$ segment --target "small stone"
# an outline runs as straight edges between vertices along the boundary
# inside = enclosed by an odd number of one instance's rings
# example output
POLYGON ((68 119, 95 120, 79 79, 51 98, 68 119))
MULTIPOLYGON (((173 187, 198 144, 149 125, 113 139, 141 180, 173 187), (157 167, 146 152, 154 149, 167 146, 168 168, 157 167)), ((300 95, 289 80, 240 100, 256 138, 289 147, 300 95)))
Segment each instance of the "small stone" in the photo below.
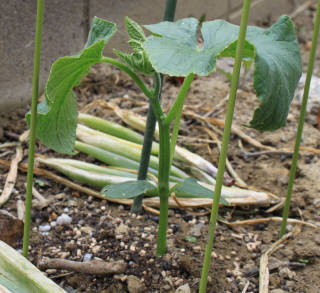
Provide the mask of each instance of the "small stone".
POLYGON ((100 251, 101 247, 101 246, 98 245, 94 247, 93 246, 92 251, 95 255, 96 254, 100 251))
POLYGON ((129 293, 141 293, 146 291, 146 289, 145 285, 138 277, 131 275, 127 277, 127 285, 129 293))
POLYGON ((270 293, 286 293, 284 290, 280 289, 273 289, 275 290, 271 290, 270 293))
POLYGON ((58 225, 64 225, 71 224, 72 220, 72 218, 66 214, 63 214, 59 216, 56 221, 58 225))
POLYGON ((146 255, 146 251, 145 250, 141 250, 139 253, 140 256, 142 257, 146 255))
POLYGON ((193 250, 197 252, 201 251, 201 246, 193 246, 193 250))
POLYGON ((57 270, 55 269, 47 269, 45 272, 48 274, 52 274, 57 272, 57 270))
POLYGON ((211 255, 212 258, 217 258, 217 254, 214 252, 212 252, 211 255))
POLYGON ((221 255, 219 255, 218 258, 220 261, 224 261, 226 259, 221 255))
POLYGON ((43 225, 40 225, 39 227, 39 231, 42 232, 47 232, 51 230, 51 226, 47 224, 43 225))
POLYGON ((202 233, 201 232, 205 225, 202 223, 198 223, 200 224, 197 224, 191 227, 190 232, 190 233, 192 236, 196 236, 197 237, 202 235, 202 233))
POLYGON ((191 290, 189 284, 187 284, 189 283, 185 284, 177 288, 178 289, 174 292, 177 293, 191 293, 191 290))
POLYGON ((65 207, 63 211, 66 213, 70 212, 69 211, 69 208, 67 206, 66 209, 65 207))
POLYGON ((92 254, 90 253, 86 253, 83 258, 83 262, 89 262, 91 260, 92 256, 92 254))
POLYGON ((136 248, 134 245, 131 245, 129 249, 131 250, 129 251, 135 252, 136 248))
POLYGON ((290 279, 294 279, 296 277, 296 273, 295 272, 290 270, 289 268, 285 267, 279 270, 279 275, 281 278, 290 279))
POLYGON ((118 234, 128 234, 129 227, 126 225, 122 223, 117 227, 116 226, 115 233, 118 234))
POLYGON ((313 201, 313 206, 316 206, 314 207, 319 208, 320 206, 320 198, 315 198, 313 201))
POLYGON ((52 221, 51 223, 50 221, 50 226, 53 227, 54 227, 58 224, 57 223, 56 221, 52 221))

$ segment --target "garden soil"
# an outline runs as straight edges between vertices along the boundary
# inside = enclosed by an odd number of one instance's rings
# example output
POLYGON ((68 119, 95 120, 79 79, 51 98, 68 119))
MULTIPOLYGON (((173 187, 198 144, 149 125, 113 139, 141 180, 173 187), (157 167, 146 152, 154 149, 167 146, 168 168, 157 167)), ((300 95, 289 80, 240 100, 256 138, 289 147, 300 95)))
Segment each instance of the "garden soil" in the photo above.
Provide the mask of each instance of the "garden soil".
MULTIPOLYGON (((52 269, 43 269, 47 276, 69 292, 115 292, 175 292, 180 286, 188 284, 190 290, 178 292, 197 292, 199 284, 204 251, 207 239, 208 216, 206 208, 189 211, 182 209, 169 209, 168 253, 160 258, 154 257, 159 216, 146 211, 141 215, 131 215, 129 206, 120 205, 97 199, 41 176, 35 176, 35 187, 43 196, 51 201, 50 205, 44 208, 35 207, 32 212, 32 230, 30 242, 30 260, 36 265, 45 257, 82 261, 86 259, 100 259, 106 261, 124 260, 128 266, 124 273, 104 277, 52 269), (72 219, 70 224, 53 226, 49 224, 65 213, 72 219), (49 230, 44 232, 46 224, 49 230)), ((220 209, 220 221, 218 225, 207 292, 258 292, 260 256, 279 238, 280 221, 266 221, 251 225, 230 226, 222 222, 241 220, 281 217, 282 208, 269 212, 270 207, 247 206, 243 207, 224 207, 220 209)), ((288 224, 288 232, 294 232, 269 258, 270 277, 269 292, 278 293, 284 292, 315 293, 320 292, 320 230, 304 225, 288 224)), ((193 83, 185 103, 186 114, 183 118, 178 144, 201 155, 217 165, 219 152, 216 144, 204 129, 209 128, 221 140, 223 128, 200 120, 196 116, 224 119, 229 83, 225 77, 215 74, 209 77, 199 78, 193 83)), ((270 192, 281 198, 285 197, 292 156, 282 153, 265 153, 232 133, 228 158, 236 172, 244 182, 260 190, 270 192)), ((127 76, 114 68, 98 66, 89 74, 75 90, 79 101, 79 109, 96 100, 110 101, 140 114, 146 115, 148 106, 147 101, 127 76)), ((320 156, 311 152, 303 152, 300 156, 289 218, 320 225, 320 156)), ((296 98, 292 103, 286 127, 273 132, 260 132, 244 127, 251 119, 252 111, 259 103, 252 90, 252 81, 243 79, 238 93, 233 124, 241 128, 243 132, 263 144, 277 148, 293 148, 301 102, 296 98)), ((309 54, 314 12, 313 6, 295 18, 304 64, 304 72, 309 54)), ((5 115, 3 137, 0 143, 16 141, 26 128, 25 109, 5 115)), ((320 131, 318 106, 314 106, 307 116, 303 137, 302 145, 320 149, 320 131)), ((15 189, 4 209, 16 216, 17 201, 25 198, 25 173, 19 171, 15 189)), ((162 99, 165 109, 171 105, 179 89, 179 81, 173 78, 166 79, 162 99)), ((97 116, 121 122, 112 111, 94 104, 88 112, 97 116)), ((11 160, 14 155, 14 147, 0 150, 1 159, 11 160)), ((37 142, 37 153, 48 156, 59 156, 44 146, 37 142)), ((3 189, 8 169, 1 165, 0 188, 3 189)), ((95 162, 92 158, 82 155, 74 157, 89 162, 95 162)), ((318 57, 314 74, 320 76, 320 60, 318 57)), ((12 244, 21 249, 21 232, 17 232, 19 242, 12 244)), ((27 162, 27 147, 25 143, 23 161, 27 162)))

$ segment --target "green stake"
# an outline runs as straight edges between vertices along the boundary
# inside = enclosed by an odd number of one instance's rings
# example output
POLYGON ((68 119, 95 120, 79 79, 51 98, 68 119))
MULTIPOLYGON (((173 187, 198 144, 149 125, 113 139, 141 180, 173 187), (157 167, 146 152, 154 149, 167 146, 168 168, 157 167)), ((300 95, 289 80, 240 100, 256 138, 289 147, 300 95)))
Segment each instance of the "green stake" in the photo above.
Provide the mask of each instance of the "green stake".
POLYGON ((213 246, 220 199, 227 154, 233 116, 239 77, 244 47, 251 0, 244 0, 239 35, 234 66, 229 99, 225 123, 224 133, 218 167, 218 171, 217 175, 211 214, 209 229, 208 244, 207 242, 201 276, 199 292, 201 293, 205 293, 206 291, 208 275, 211 261, 211 254, 213 246))
POLYGON ((25 212, 24 230, 23 243, 23 256, 28 257, 29 236, 31 219, 32 197, 33 174, 34 164, 35 142, 36 131, 38 90, 39 86, 40 58, 41 52, 42 34, 43 20, 44 4, 44 0, 37 0, 37 7, 36 30, 35 38, 34 59, 33 85, 32 94, 31 116, 30 127, 29 149, 28 156, 27 188, 26 189, 25 212))
POLYGON ((291 166, 286 198, 284 207, 283 211, 282 222, 280 232, 280 238, 284 235, 286 231, 286 227, 290 206, 294 181, 295 179, 297 163, 299 155, 299 151, 300 145, 303 129, 308 99, 311 79, 314 66, 315 57, 318 40, 319 29, 320 23, 320 1, 318 1, 316 16, 312 40, 312 46, 309 58, 308 68, 306 78, 304 89, 303 97, 300 114, 297 132, 295 145, 292 162, 291 166))

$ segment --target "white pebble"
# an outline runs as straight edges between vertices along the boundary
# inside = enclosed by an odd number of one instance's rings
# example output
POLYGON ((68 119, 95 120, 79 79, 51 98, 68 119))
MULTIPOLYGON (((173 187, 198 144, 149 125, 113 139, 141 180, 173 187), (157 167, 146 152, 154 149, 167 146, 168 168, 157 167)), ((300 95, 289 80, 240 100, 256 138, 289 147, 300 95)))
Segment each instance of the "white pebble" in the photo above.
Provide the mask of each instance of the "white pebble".
POLYGON ((66 213, 70 212, 69 211, 69 208, 67 206, 66 209, 65 207, 63 211, 66 213))
POLYGON ((47 232, 51 230, 51 226, 47 224, 43 225, 40 225, 39 227, 39 231, 42 232, 47 232))
POLYGON ((59 216, 56 221, 58 225, 63 225, 70 224, 72 222, 72 218, 66 214, 63 214, 59 216))
POLYGON ((53 221, 50 223, 51 227, 55 227, 57 225, 56 221, 53 221))
POLYGON ((83 262, 89 262, 91 260, 92 256, 92 254, 88 253, 86 253, 83 258, 83 262))

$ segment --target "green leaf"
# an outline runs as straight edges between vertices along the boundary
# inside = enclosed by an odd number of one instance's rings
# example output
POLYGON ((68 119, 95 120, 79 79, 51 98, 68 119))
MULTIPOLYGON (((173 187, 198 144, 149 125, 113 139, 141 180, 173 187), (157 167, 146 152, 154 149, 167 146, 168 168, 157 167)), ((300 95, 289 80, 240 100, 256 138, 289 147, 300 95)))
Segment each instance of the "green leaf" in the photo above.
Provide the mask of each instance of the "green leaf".
POLYGON ((197 241, 197 238, 192 236, 186 236, 185 239, 186 241, 194 243, 197 241))
POLYGON ((156 187, 149 182, 145 180, 140 180, 136 181, 129 181, 117 184, 113 184, 105 186, 100 192, 110 198, 133 198, 146 193, 147 192, 156 190, 156 187))
POLYGON ((148 75, 153 74, 154 70, 144 51, 142 51, 138 53, 132 53, 130 54, 121 52, 114 49, 114 52, 119 58, 136 72, 139 72, 148 75))
MULTIPOLYGON (((201 185, 193 178, 187 178, 182 182, 177 184, 169 191, 171 192, 175 192, 178 197, 199 198, 209 198, 213 199, 213 190, 208 189, 201 185)), ((221 196, 220 198, 220 202, 226 205, 229 205, 228 201, 221 196)))
POLYGON ((0 241, 0 292, 7 292, 2 290, 2 285, 13 293, 31 293, 35 292, 40 293, 66 293, 63 289, 56 284, 50 279, 46 277, 43 273, 17 251, 2 241, 0 241))
POLYGON ((47 183, 45 181, 38 179, 36 179, 34 180, 37 185, 41 187, 44 187, 47 183))
POLYGON ((126 29, 128 34, 131 39, 137 42, 143 43, 145 41, 146 37, 140 25, 139 25, 134 21, 128 17, 125 18, 125 23, 126 29))
MULTIPOLYGON (((295 36, 293 23, 288 16, 281 16, 277 22, 268 29, 263 29, 252 26, 248 26, 244 54, 244 58, 254 59, 254 87, 258 97, 262 101, 259 107, 255 112, 249 127, 261 130, 274 130, 285 125, 290 103, 302 71, 300 49, 295 36)), ((239 27, 222 20, 204 22, 201 29, 203 41, 203 47, 197 41, 197 33, 198 21, 194 18, 188 18, 173 22, 162 22, 158 24, 144 26, 154 35, 147 38, 143 46, 152 64, 156 71, 174 76, 186 76, 191 73, 202 76, 206 76, 214 71, 217 57, 235 57, 239 27)))
MULTIPOLYGON (((91 66, 101 61, 103 49, 108 41, 114 33, 116 29, 114 24, 95 17, 93 23, 87 42, 83 50, 76 55, 59 58, 52 66, 49 78, 46 85, 45 92, 46 99, 38 105, 38 117, 37 136, 44 144, 58 152, 69 154, 73 154, 73 148, 75 140, 75 133, 77 122, 77 118, 78 114, 76 100, 72 89, 81 82, 81 79, 88 73, 91 66)), ((30 119, 29 114, 26 119, 30 119)))

